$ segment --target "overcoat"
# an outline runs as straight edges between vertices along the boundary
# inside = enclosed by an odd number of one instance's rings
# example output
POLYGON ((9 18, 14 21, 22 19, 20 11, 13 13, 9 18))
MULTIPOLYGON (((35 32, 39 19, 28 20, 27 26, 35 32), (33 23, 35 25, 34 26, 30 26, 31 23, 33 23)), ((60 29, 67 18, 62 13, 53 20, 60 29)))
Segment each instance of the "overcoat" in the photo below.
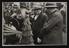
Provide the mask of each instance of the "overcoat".
POLYGON ((55 10, 51 13, 53 14, 47 15, 50 16, 48 20, 48 22, 46 22, 43 28, 44 28, 43 31, 42 30, 40 34, 42 34, 39 36, 43 37, 43 44, 62 44, 63 43, 62 39, 62 35, 63 31, 62 32, 63 28, 63 17, 59 11, 57 10, 55 10))

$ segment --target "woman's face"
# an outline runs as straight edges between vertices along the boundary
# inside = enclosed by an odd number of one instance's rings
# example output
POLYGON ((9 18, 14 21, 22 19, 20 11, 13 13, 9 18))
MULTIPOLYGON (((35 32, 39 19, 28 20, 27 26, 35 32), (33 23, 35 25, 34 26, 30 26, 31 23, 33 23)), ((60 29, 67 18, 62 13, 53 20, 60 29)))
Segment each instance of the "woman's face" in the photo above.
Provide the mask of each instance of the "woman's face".
POLYGON ((23 18, 27 17, 26 16, 27 9, 23 8, 22 10, 21 8, 21 13, 23 18))
POLYGON ((22 15, 21 14, 17 14, 17 19, 22 19, 22 15))

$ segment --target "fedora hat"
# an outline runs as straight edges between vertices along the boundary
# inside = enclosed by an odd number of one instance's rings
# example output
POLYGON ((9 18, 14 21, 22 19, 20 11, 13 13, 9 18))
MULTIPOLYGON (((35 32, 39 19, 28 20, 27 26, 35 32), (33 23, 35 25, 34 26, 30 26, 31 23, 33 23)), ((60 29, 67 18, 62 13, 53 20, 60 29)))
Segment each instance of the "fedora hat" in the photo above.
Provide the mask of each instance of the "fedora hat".
POLYGON ((41 10, 42 7, 39 5, 34 5, 33 9, 36 10, 41 10))
POLYGON ((26 8, 27 7, 25 2, 20 2, 20 7, 22 8, 26 8))
POLYGON ((48 8, 53 7, 57 8, 58 7, 55 2, 50 2, 46 3, 46 6, 44 7, 48 8))
POLYGON ((63 7, 63 4, 61 3, 57 3, 55 4, 59 7, 63 7))

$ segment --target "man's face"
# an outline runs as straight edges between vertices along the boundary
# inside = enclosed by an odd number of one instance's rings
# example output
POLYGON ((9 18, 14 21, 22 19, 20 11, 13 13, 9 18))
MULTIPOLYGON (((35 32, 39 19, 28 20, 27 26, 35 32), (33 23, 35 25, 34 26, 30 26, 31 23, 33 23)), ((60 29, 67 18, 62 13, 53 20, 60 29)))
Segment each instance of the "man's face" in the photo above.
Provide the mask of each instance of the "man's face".
POLYGON ((34 13, 35 15, 39 15, 41 11, 42 10, 35 10, 34 13))
POLYGON ((55 8, 50 7, 48 8, 47 8, 46 12, 51 13, 51 11, 55 8))
POLYGON ((10 6, 8 6, 8 10, 9 10, 13 7, 10 6))
POLYGON ((38 11, 36 10, 34 10, 34 14, 37 15, 38 13, 38 11))

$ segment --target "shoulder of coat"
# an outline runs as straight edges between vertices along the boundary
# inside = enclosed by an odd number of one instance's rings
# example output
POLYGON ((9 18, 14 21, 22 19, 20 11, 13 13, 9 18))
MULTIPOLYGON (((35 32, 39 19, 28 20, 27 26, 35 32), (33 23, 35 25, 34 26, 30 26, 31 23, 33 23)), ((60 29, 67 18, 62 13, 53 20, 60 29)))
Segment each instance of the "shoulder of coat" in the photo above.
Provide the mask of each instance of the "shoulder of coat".
POLYGON ((61 11, 56 11, 58 12, 55 12, 54 16, 58 18, 59 19, 63 19, 63 17, 61 13, 59 12, 61 11))

